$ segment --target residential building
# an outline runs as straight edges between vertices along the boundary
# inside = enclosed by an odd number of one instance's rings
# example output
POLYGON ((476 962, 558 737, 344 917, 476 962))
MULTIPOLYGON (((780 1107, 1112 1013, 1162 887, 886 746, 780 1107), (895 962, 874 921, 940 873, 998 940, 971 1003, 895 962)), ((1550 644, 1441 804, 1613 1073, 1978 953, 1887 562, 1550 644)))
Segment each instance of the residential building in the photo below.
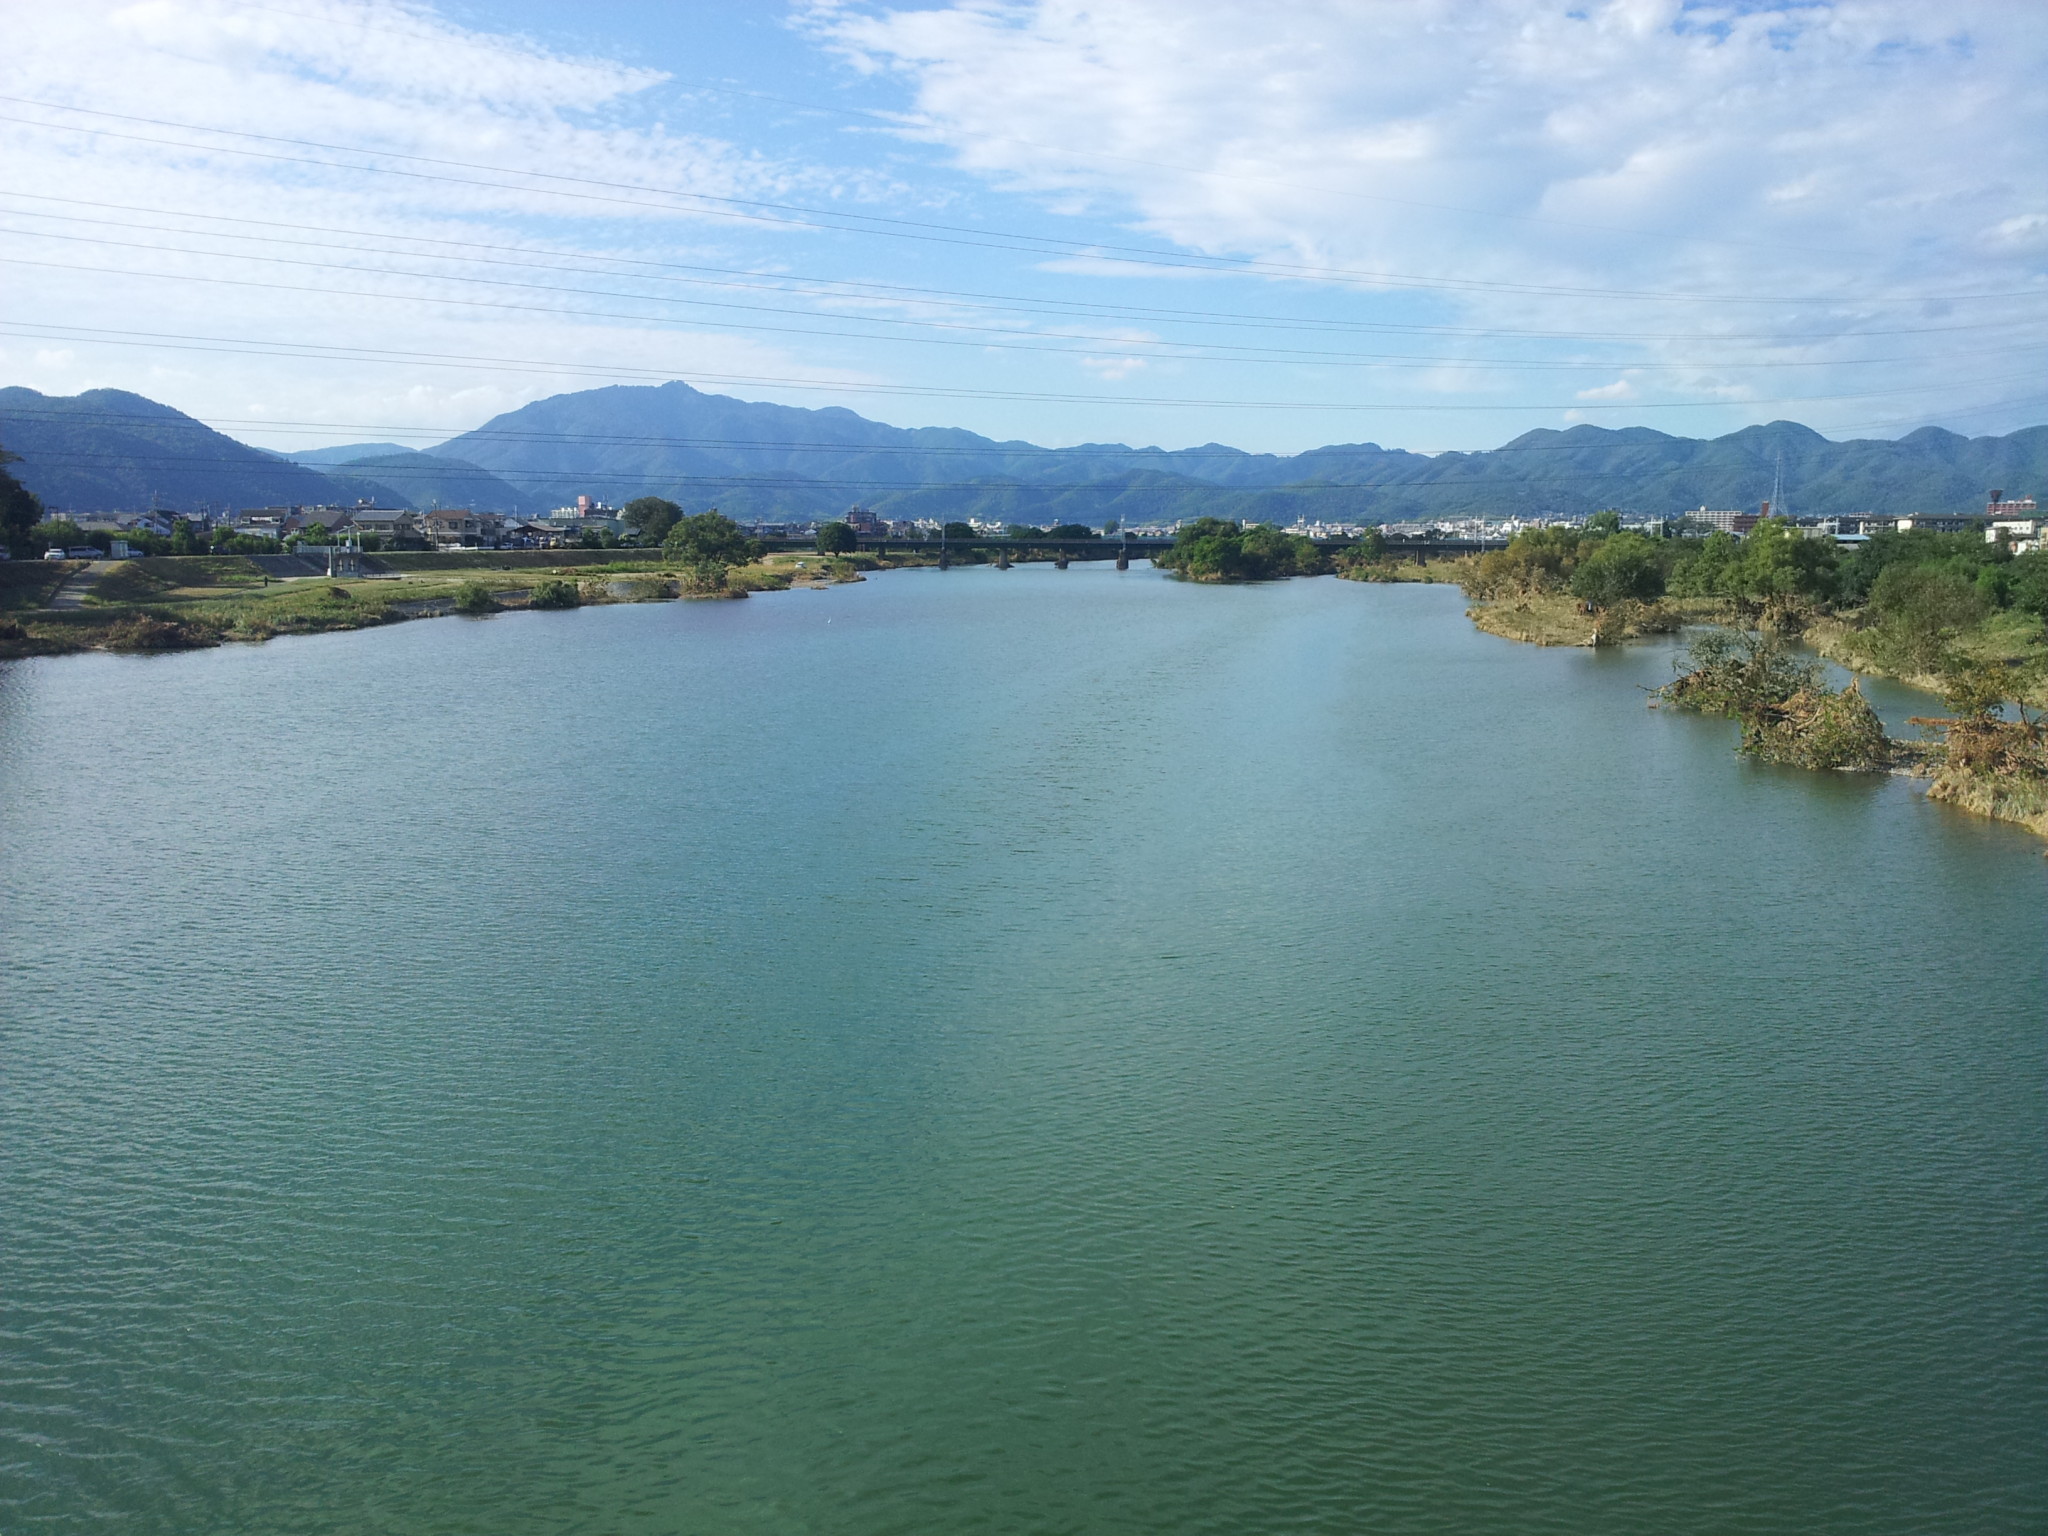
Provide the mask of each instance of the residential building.
POLYGON ((367 507, 349 508, 333 531, 354 536, 373 536, 383 540, 387 547, 395 547, 408 543, 423 543, 425 538, 419 515, 413 511, 367 507))
POLYGON ((497 514, 479 513, 469 509, 434 509, 423 515, 421 522, 429 541, 436 549, 494 547, 500 540, 506 520, 497 514))
POLYGON ((1684 514, 1689 521, 1740 537, 1747 535, 1767 512, 1769 503, 1765 503, 1765 512, 1749 513, 1736 510, 1710 509, 1704 506, 1684 514))
MULTIPOLYGON (((2008 544, 2015 554, 2034 552, 2044 548, 2044 532, 2048 532, 2048 519, 2033 515, 1993 517, 1985 528, 1986 542, 2008 544)), ((2032 513, 2034 502, 2030 499, 2024 503, 2007 503, 2007 507, 2023 505, 2032 513)))
POLYGON ((1985 537, 1988 543, 2006 542, 2016 554, 2038 551, 2044 547, 2044 521, 2039 514, 2036 498, 2031 497, 2007 499, 2002 489, 1993 489, 1987 499, 1985 537))
POLYGON ((1945 533, 1967 532, 1985 526, 1985 519, 1982 515, 1912 514, 1898 518, 1893 526, 1897 532, 1926 531, 1945 533))
POLYGON ((1898 521, 1895 517, 1870 513, 1838 514, 1818 520, 1816 527, 1821 535, 1831 535, 1839 541, 1853 538, 1863 539, 1874 533, 1892 531, 1898 521))
POLYGON ((556 508, 547 516, 550 522, 568 519, 603 519, 616 521, 616 508, 588 495, 579 495, 574 505, 556 508))

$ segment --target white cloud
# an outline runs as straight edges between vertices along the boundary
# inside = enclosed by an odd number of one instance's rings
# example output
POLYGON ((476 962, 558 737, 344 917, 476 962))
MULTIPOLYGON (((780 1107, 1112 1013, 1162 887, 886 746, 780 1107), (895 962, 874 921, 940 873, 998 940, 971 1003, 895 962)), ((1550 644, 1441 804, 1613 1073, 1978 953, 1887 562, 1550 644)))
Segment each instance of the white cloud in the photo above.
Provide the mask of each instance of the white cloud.
POLYGON ((1160 243, 1219 256, 1471 283, 1444 298, 1476 323, 1680 336, 1641 344, 1643 397, 1719 398, 1869 392, 1924 379, 1930 402, 1983 375, 1983 350, 2045 344, 2039 299, 2048 298, 2038 221, 2048 198, 2047 14, 2006 0, 1820 0, 1690 5, 1668 0, 1298 0, 1286 6, 1246 6, 1229 0, 962 0, 930 10, 818 8, 807 23, 862 70, 899 76, 913 94, 917 136, 991 182, 1047 200, 1082 198, 1160 243), (1987 328, 1920 338, 1826 338, 1939 323, 1987 328), (2032 299, 1951 303, 1954 295, 2015 292, 2032 299))
POLYGON ((688 292, 624 279, 617 273, 519 272, 484 258, 565 256, 588 268, 591 254, 743 264, 724 243, 735 228, 704 203, 679 201, 662 188, 741 198, 836 192, 830 176, 656 121, 645 99, 661 74, 457 25, 404 0, 294 0, 278 8, 226 0, 70 0, 65 5, 9 6, 6 85, 0 145, 8 169, 0 209, 0 319, 164 336, 249 338, 300 345, 529 360, 477 387, 477 373, 416 362, 280 362, 230 350, 198 354, 93 346, 21 356, 11 381, 59 392, 121 380, 204 415, 471 425, 479 412, 602 381, 602 368, 815 375, 783 345, 690 328, 690 309, 574 291, 688 292), (109 115, 230 130, 214 134, 109 115), (502 287, 506 280, 551 284, 562 291, 502 287))

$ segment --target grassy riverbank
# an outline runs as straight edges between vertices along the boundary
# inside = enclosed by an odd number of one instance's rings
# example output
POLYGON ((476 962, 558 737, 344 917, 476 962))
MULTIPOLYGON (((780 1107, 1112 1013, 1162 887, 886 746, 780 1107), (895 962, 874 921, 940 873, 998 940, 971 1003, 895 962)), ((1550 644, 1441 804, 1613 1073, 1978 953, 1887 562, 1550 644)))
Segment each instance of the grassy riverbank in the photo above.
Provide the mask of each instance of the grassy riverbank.
POLYGON ((664 559, 660 551, 619 550, 596 562, 583 552, 475 552, 392 555, 378 560, 387 572, 363 578, 270 578, 256 562, 241 556, 160 557, 120 562, 100 576, 77 607, 55 611, 48 604, 65 581, 87 569, 84 562, 10 562, 0 565, 0 659, 89 650, 156 651, 355 629, 464 611, 475 613, 533 606, 536 588, 546 588, 539 605, 554 607, 744 595, 859 580, 864 572, 896 565, 930 563, 927 558, 774 553, 710 576, 664 559))

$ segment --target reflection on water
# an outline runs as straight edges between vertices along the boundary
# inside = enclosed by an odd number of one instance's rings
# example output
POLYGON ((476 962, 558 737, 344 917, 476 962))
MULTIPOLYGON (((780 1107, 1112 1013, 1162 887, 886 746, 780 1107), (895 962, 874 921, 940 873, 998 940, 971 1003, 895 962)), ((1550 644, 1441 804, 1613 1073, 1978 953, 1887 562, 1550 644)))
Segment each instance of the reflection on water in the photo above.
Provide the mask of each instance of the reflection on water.
POLYGON ((0 1356, 0 1527, 57 1531, 1408 1532, 2035 1531, 2048 1521, 2048 1225, 2043 1222, 2043 863, 2033 839, 1928 805, 1904 781, 1775 771, 1735 758, 1730 725, 1644 709, 1669 651, 1539 652, 1473 633, 1454 590, 1309 581, 1222 591, 1082 567, 900 573, 827 593, 452 621, 164 658, 78 658, 0 668, 0 1356))

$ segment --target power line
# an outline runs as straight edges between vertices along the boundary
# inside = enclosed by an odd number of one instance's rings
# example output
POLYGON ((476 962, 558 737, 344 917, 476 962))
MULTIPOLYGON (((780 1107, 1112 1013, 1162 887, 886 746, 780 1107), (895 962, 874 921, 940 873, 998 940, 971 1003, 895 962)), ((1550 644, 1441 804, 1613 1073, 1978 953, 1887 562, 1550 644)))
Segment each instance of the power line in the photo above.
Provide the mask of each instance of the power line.
MULTIPOLYGON (((639 192, 725 205, 722 209, 694 210, 706 215, 837 232, 865 234, 1047 254, 1066 254, 1113 262, 1383 286, 1414 287, 1460 292, 1706 303, 1841 303, 1839 296, 1709 294, 1452 279, 1220 257, 1163 248, 1127 246, 856 213, 804 205, 640 185, 235 130, 77 107, 2 94, 0 100, 41 109, 229 138, 564 183, 639 192), (773 215, 737 213, 738 208, 769 209, 773 215)), ((33 127, 292 163, 646 207, 664 207, 637 199, 491 182, 377 165, 361 165, 147 136, 0 113, 0 120, 33 127)), ((2042 296, 2037 289, 2000 293, 1897 296, 1892 303, 1957 302, 2042 296)))
MULTIPOLYGON (((1202 356, 1191 344, 1116 340, 877 317, 845 316, 840 323, 887 324, 973 332, 979 335, 1040 335, 1082 341, 1080 346, 1038 345, 1024 342, 909 335, 894 335, 703 318, 690 321, 695 329, 802 335, 837 339, 1035 353, 1088 358, 1124 346, 1181 347, 1181 352, 1123 353, 1123 357, 1186 362, 1430 371, 1452 365, 1537 373, 1672 370, 1838 367, 1932 361, 1940 358, 1790 359, 1732 363, 1668 362, 1584 362, 1329 354, 1283 349, 1219 348, 1229 352, 1268 352, 1266 356, 1202 356)), ((386 303, 444 305, 661 325, 667 318, 605 310, 436 295, 386 293, 195 273, 168 273, 0 256, 0 263, 72 272, 363 299, 386 303)), ((706 304, 702 301, 489 279, 373 269, 276 257, 236 255, 233 259, 441 282, 607 296, 654 304, 706 304)), ((180 254, 219 254, 114 242, 92 242, 180 254)), ((2048 350, 2048 344, 1998 350, 2025 353, 2048 350)), ((1982 348, 1957 356, 1991 356, 1982 348)), ((772 306, 712 305, 748 310, 772 306)), ((71 239, 39 233, 34 238, 71 239)))
MULTIPOLYGON (((1835 394, 1738 400, 1609 402, 1596 400, 1494 404, 1318 402, 1089 395, 1074 393, 984 390, 690 371, 700 382, 759 385, 918 397, 1259 410, 1418 413, 1635 411, 1797 405, 1895 397, 1926 392, 1924 386, 1835 394)), ((0 317, 0 331, 46 339, 72 339, 112 345, 157 346, 177 350, 237 352, 243 354, 465 368, 532 367, 550 375, 681 382, 676 371, 616 365, 565 364, 548 360, 498 358, 291 343, 206 338, 162 339, 161 333, 54 326, 0 317)))
MULTIPOLYGON (((1578 481, 1638 478, 1642 472, 1578 470, 1527 481, 1504 480, 1490 476, 1415 478, 1361 481, 1305 481, 1263 485, 1233 485, 1181 476, 1174 483, 1129 485, 1112 478, 1087 481, 1039 481, 985 478, 966 480, 892 480, 760 475, 737 470, 725 475, 687 474, 663 471, 527 469, 498 471, 472 465, 470 472, 496 479, 517 492, 524 482, 547 481, 564 484, 695 485, 734 489, 764 489, 1047 492, 1110 491, 1129 495, 1207 493, 1250 496, 1397 489, 1428 489, 1445 485, 1490 486, 1507 492, 1519 486, 1541 487, 1578 481)), ((460 480, 464 474, 407 466, 305 465, 284 459, 267 464, 231 456, 96 452, 69 450, 53 453, 33 452, 25 456, 28 465, 86 465, 109 463, 167 469, 194 466, 231 466, 252 474, 294 468, 341 480, 416 482, 460 480)))
MULTIPOLYGON (((1940 334, 2010 328, 2014 321, 1996 320, 1941 326, 1879 328, 1788 336, 1784 331, 1727 333, 1607 332, 1447 326, 1399 322, 1258 315, 1241 312, 1110 305, 1084 300, 1059 300, 673 262, 592 252, 536 252, 533 247, 271 220, 0 190, 0 197, 238 225, 522 255, 553 254, 572 260, 657 269, 656 273, 594 274, 828 298, 915 302, 955 308, 1156 323, 1166 321, 1260 329, 1414 334, 1440 336, 1624 342, 1655 341, 1729 342, 1760 341, 1782 344, 1812 344, 1855 336, 1940 334), (833 285, 817 289, 793 287, 794 282, 833 285), (766 279, 760 283, 734 282, 732 278, 766 279), (714 274, 716 278, 680 276, 685 273, 714 274)), ((18 209, 16 216, 215 238, 335 249, 334 242, 239 234, 18 209)), ((588 269, 532 260, 510 261, 362 247, 339 247, 438 260, 465 260, 580 273, 588 269)))
MULTIPOLYGON (((1153 348, 1153 353, 1124 353, 1190 362, 1238 362, 1258 365, 1433 369, 1451 365, 1539 372, 1613 372, 1618 366, 1633 370, 1759 369, 1868 366, 1943 360, 1955 356, 1983 357, 2048 350, 2048 344, 1907 357, 1693 361, 1579 361, 1354 353, 1091 335, 880 316, 833 314, 835 322, 1081 342, 1081 347, 1051 347, 999 341, 960 343, 944 338, 908 335, 879 335, 706 318, 692 322, 708 328, 802 334, 849 339, 963 345, 1086 356, 1120 348, 1153 348)), ((186 247, 0 228, 0 233, 162 254, 213 256, 231 260, 442 283, 620 299, 647 303, 807 317, 812 311, 765 305, 318 261, 309 258, 195 250, 186 247)), ((168 280, 292 287, 217 276, 86 267, 5 256, 14 263, 168 280)), ((291 291, 317 291, 386 301, 491 303, 432 296, 291 287, 291 291)), ((650 319, 609 311, 549 310, 612 319, 650 319)))

